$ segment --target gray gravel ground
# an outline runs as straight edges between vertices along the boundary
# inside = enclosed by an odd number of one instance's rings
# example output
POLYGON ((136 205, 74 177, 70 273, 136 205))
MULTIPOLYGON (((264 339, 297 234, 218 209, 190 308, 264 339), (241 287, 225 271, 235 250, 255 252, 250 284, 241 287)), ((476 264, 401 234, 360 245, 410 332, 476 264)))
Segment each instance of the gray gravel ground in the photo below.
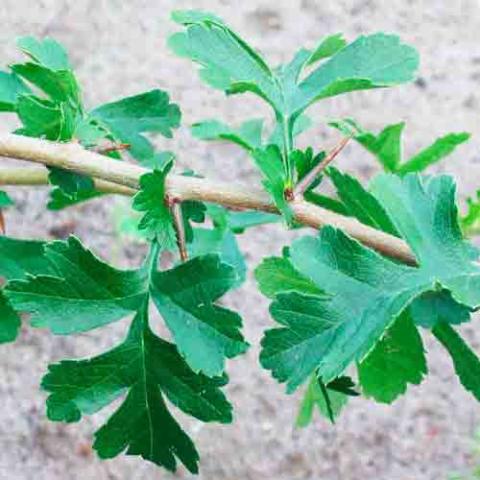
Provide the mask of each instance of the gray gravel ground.
MULTIPOLYGON (((302 145, 332 146, 337 134, 323 127, 326 118, 351 115, 373 130, 389 122, 407 120, 405 153, 409 155, 447 131, 470 131, 475 138, 434 170, 452 173, 457 177, 462 198, 473 193, 480 184, 478 139, 480 134, 480 0, 339 0, 335 1, 293 0, 234 1, 102 0, 0 0, 0 52, 3 64, 17 59, 13 38, 21 34, 51 35, 67 46, 83 86, 88 106, 156 87, 166 88, 183 109, 184 125, 169 146, 180 154, 181 164, 218 179, 251 183, 259 180, 251 164, 238 149, 226 145, 210 146, 190 138, 188 124, 213 116, 236 122, 266 112, 256 99, 247 96, 228 99, 202 85, 190 64, 171 55, 165 47, 166 36, 176 28, 167 18, 173 8, 203 8, 215 11, 259 48, 274 63, 286 60, 298 46, 312 46, 324 34, 342 31, 351 39, 361 33, 380 30, 396 32, 419 49, 422 59, 421 82, 392 90, 368 92, 327 100, 310 110, 318 125, 300 139, 302 145)), ((245 318, 245 333, 253 347, 245 356, 230 363, 231 383, 228 390, 236 412, 236 422, 230 426, 204 425, 188 419, 183 422, 194 437, 202 456, 200 479, 354 480, 368 478, 387 480, 445 480, 451 471, 466 471, 471 464, 471 438, 480 422, 478 406, 456 382, 448 357, 432 341, 428 341, 430 377, 392 407, 379 406, 364 400, 354 401, 334 427, 320 420, 306 430, 293 429, 297 398, 285 396, 283 389, 257 364, 258 346, 262 331, 270 324, 266 301, 256 292, 251 273, 245 287, 229 297, 229 304, 238 309, 245 318)), ((124 321, 99 331, 70 338, 53 338, 47 333, 25 327, 18 343, 0 348, 0 479, 13 480, 81 480, 191 478, 182 468, 174 477, 136 458, 121 457, 101 463, 88 447, 92 433, 109 412, 104 412, 70 426, 48 423, 44 414, 44 396, 37 388, 48 362, 99 353, 122 337, 128 324, 124 321)), ((138 264, 143 248, 117 239, 112 226, 112 210, 118 201, 112 198, 91 203, 54 216, 44 210, 46 191, 11 190, 18 206, 7 215, 11 235, 51 237, 52 231, 68 228, 71 221, 74 233, 101 254, 123 266, 138 264)), ((276 253, 291 235, 276 227, 260 227, 239 239, 251 267, 266 254, 276 253)), ((339 161, 340 166, 367 179, 378 170, 371 158, 352 144, 339 161)), ((480 351, 480 338, 474 326, 465 330, 473 346, 480 351)), ((0 130, 10 129, 12 123, 2 120, 0 130)))

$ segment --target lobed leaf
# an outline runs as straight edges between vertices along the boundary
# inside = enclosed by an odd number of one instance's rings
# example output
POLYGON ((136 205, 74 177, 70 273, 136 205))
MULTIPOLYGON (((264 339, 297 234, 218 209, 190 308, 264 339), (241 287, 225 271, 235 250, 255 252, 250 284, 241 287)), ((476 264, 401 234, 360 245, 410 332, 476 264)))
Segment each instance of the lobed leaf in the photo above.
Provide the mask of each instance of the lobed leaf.
POLYGON ((159 133, 168 138, 172 137, 174 129, 179 127, 181 116, 179 108, 176 104, 171 103, 168 94, 164 91, 156 89, 151 91, 125 98, 118 101, 105 104, 90 112, 91 117, 95 119, 109 131, 110 131, 116 140, 130 145, 129 152, 140 162, 147 161, 155 154, 151 143, 143 134, 148 132, 159 133))
POLYGON ((456 302, 474 310, 480 305, 480 271, 475 262, 478 255, 476 250, 463 240, 458 226, 454 196, 455 186, 449 177, 436 177, 423 180, 413 174, 402 179, 384 174, 374 181, 372 190, 399 233, 411 247, 417 259, 418 267, 409 267, 395 263, 362 246, 339 231, 325 226, 318 238, 305 237, 296 241, 290 249, 291 258, 294 268, 332 296, 324 296, 299 293, 280 293, 271 306, 272 317, 284 327, 268 331, 262 342, 261 363, 281 382, 287 382, 287 391, 293 391, 315 370, 326 383, 340 375, 352 361, 362 361, 403 311, 417 298, 427 292, 437 291, 440 287, 449 291, 456 302))
POLYGON ((30 313, 32 325, 36 327, 48 327, 53 333, 63 335, 90 330, 120 319, 137 310, 144 300, 148 288, 146 275, 143 270, 127 271, 118 270, 101 261, 88 250, 74 237, 70 237, 68 241, 45 244, 43 256, 49 265, 48 275, 27 276, 24 280, 13 280, 8 283, 5 290, 8 299, 15 310, 30 313))
POLYGON ((241 317, 233 311, 216 305, 215 301, 236 285, 237 278, 233 267, 220 261, 219 255, 210 254, 196 257, 170 270, 153 273, 150 289, 152 298, 158 310, 172 333, 179 351, 193 370, 209 376, 219 375, 223 372, 225 357, 231 358, 245 352, 248 346, 240 332, 241 324, 241 317))

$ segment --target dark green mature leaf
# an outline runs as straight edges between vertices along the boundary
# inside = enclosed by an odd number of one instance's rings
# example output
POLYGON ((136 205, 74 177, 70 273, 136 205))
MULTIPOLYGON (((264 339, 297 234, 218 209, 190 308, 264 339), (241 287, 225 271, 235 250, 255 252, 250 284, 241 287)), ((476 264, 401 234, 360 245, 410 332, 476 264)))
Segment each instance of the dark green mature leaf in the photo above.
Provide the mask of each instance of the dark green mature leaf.
POLYGON ((297 416, 296 423, 297 427, 305 427, 312 422, 314 408, 317 407, 321 415, 329 419, 333 424, 348 400, 348 396, 337 391, 328 389, 319 380, 315 374, 313 374, 310 381, 304 396, 297 416))
POLYGON ((148 160, 154 155, 153 145, 143 134, 148 132, 153 133, 159 133, 168 138, 172 138, 172 130, 178 127, 180 123, 181 114, 178 106, 170 102, 168 94, 162 90, 156 89, 151 91, 125 98, 118 101, 105 104, 93 110, 90 115, 111 132, 116 140, 130 145, 129 152, 140 162, 148 160))
POLYGON ((21 323, 21 321, 17 313, 13 309, 9 303, 2 290, 0 290, 0 344, 14 341, 17 338, 21 323))
POLYGON ((478 357, 469 347, 455 330, 449 325, 445 323, 439 323, 434 327, 432 331, 435 336, 447 350, 452 358, 456 373, 465 389, 472 393, 476 399, 480 401, 480 361, 478 357))
POLYGON ((140 179, 140 191, 134 196, 132 206, 134 210, 145 213, 138 226, 139 230, 144 232, 148 239, 156 239, 163 250, 168 250, 176 248, 176 236, 172 221, 172 216, 169 208, 166 203, 166 197, 165 180, 168 173, 173 166, 173 162, 169 162, 160 170, 154 170, 153 172, 144 174, 140 179))
POLYGON ((261 97, 273 107, 279 117, 295 117, 316 100, 350 91, 390 86, 412 80, 418 65, 418 56, 415 50, 401 43, 397 37, 380 33, 361 37, 346 47, 338 49, 338 40, 331 42, 337 45, 322 52, 322 47, 313 53, 302 49, 288 65, 274 72, 258 54, 220 20, 202 12, 184 14, 178 13, 174 16, 174 20, 186 26, 186 31, 177 33, 171 37, 169 43, 174 52, 180 56, 189 58, 202 66, 200 77, 212 87, 231 93, 252 92, 261 97), (323 57, 327 54, 334 54, 301 81, 300 74, 302 69, 312 57, 323 57))
POLYGON ((199 371, 209 376, 215 376, 223 373, 225 357, 231 358, 244 352, 248 346, 240 333, 241 319, 239 315, 213 303, 237 284, 237 278, 233 267, 221 262, 218 255, 210 254, 200 257, 196 257, 170 270, 153 274, 151 286, 151 294, 154 302, 172 334, 179 351, 185 358, 189 366, 195 371, 199 371))
POLYGON ((18 98, 22 95, 30 93, 30 91, 18 76, 13 73, 9 73, 0 71, 0 112, 12 112, 16 110, 17 106, 18 98))
MULTIPOLYGON (((65 242, 54 242, 44 245, 44 257, 49 263, 50 272, 46 275, 29 276, 24 280, 12 280, 7 284, 5 292, 14 309, 30 313, 32 325, 36 327, 48 327, 53 333, 63 335, 90 330, 120 319, 137 310, 144 300, 148 288, 145 270, 127 271, 117 270, 97 258, 74 237, 65 242)), ((33 244, 31 249, 37 249, 37 245, 33 244)))
POLYGON ((189 253, 191 257, 200 256, 212 253, 218 254, 223 262, 234 267, 237 277, 236 285, 239 286, 245 281, 247 269, 244 258, 239 248, 234 234, 227 228, 216 227, 212 229, 198 228, 194 230, 192 241, 188 246, 189 253))
POLYGON ((17 112, 19 117, 23 124, 23 128, 18 132, 27 136, 44 138, 54 141, 63 141, 71 139, 75 126, 75 120, 71 115, 72 111, 64 108, 64 104, 59 104, 31 95, 23 95, 18 99, 17 112))
POLYGON ((29 275, 45 275, 52 274, 53 270, 49 261, 44 255, 44 250, 45 242, 34 240, 25 240, 15 239, 4 236, 0 236, 0 276, 8 280, 17 279, 24 279, 29 275))
POLYGON ((293 213, 285 197, 285 191, 288 186, 286 176, 283 169, 283 165, 282 156, 279 148, 275 145, 271 145, 264 149, 256 149, 253 153, 253 158, 255 163, 262 173, 264 178, 263 183, 264 187, 270 194, 276 206, 282 213, 286 221, 290 226, 293 222, 293 213))
POLYGON ((411 172, 419 172, 424 170, 429 166, 441 160, 452 153, 457 147, 470 139, 470 134, 465 132, 460 133, 450 133, 438 139, 430 146, 416 154, 398 168, 398 173, 403 174, 411 172))
POLYGON ((278 295, 271 307, 272 316, 284 327, 268 331, 262 342, 261 362, 281 382, 288 381, 287 390, 292 392, 315 370, 327 382, 338 376, 353 361, 361 361, 398 317, 415 299, 426 292, 439 290, 440 286, 450 291, 454 300, 474 310, 480 305, 480 268, 474 263, 479 253, 463 240, 457 222, 454 184, 449 177, 441 176, 422 180, 413 174, 402 179, 389 175, 382 175, 373 184, 373 192, 399 232, 414 252, 419 266, 415 268, 397 264, 360 245, 340 232, 327 227, 322 230, 319 238, 305 237, 295 242, 290 250, 293 265, 302 274, 332 296, 325 296, 288 293, 278 295))
POLYGON ((360 363, 358 368, 359 374, 359 380, 365 394, 374 398, 377 402, 392 403, 397 397, 405 392, 409 383, 417 385, 423 380, 423 376, 428 372, 421 338, 409 315, 404 313, 387 330, 375 347, 360 363))
POLYGON ((0 190, 0 208, 5 208, 13 205, 14 203, 13 201, 8 194, 4 191, 0 190))
POLYGON ((169 413, 165 403, 164 396, 184 412, 206 422, 213 421, 228 423, 232 420, 232 408, 219 388, 226 383, 226 379, 221 377, 211 379, 190 370, 173 345, 155 336, 148 326, 147 311, 144 307, 135 318, 125 341, 114 349, 95 358, 77 361, 65 361, 49 366, 49 371, 42 381, 42 387, 50 393, 47 403, 47 413, 50 420, 71 422, 78 421, 82 414, 93 414, 129 390, 123 403, 102 428, 97 432, 94 447, 101 458, 112 458, 126 449, 128 455, 139 455, 174 472, 176 465, 175 457, 181 460, 191 472, 197 472, 198 455, 192 442, 169 413))

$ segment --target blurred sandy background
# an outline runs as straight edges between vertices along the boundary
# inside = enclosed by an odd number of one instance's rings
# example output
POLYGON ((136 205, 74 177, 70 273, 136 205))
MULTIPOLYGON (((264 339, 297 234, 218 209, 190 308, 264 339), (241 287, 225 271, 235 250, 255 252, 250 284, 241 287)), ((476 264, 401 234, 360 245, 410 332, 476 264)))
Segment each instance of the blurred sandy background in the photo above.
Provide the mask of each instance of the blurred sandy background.
MULTIPOLYGON (((405 152, 407 156, 448 131, 468 131, 474 134, 472 141, 435 169, 456 175, 462 198, 480 188, 480 0, 322 0, 205 1, 131 0, 0 0, 0 49, 2 65, 19 58, 13 38, 25 34, 53 36, 67 47, 83 86, 86 103, 90 106, 155 87, 167 89, 183 111, 183 125, 171 143, 159 139, 159 148, 173 148, 179 155, 181 164, 215 178, 249 183, 258 181, 257 173, 241 151, 232 146, 205 144, 191 138, 188 127, 193 122, 214 116, 235 123, 267 112, 254 97, 227 98, 200 83, 193 66, 166 51, 166 36, 177 28, 169 19, 171 9, 198 8, 213 10, 264 53, 273 64, 287 60, 299 46, 313 47, 322 35, 342 31, 350 38, 380 30, 397 33, 419 49, 422 61, 419 82, 391 90, 348 95, 322 102, 309 111, 317 125, 300 139, 300 144, 328 148, 336 142, 339 134, 324 127, 326 118, 350 115, 374 131, 387 123, 407 120, 405 152)), ((228 301, 243 314, 246 336, 253 346, 245 356, 229 363, 231 382, 228 392, 237 416, 233 426, 206 425, 181 417, 201 453, 201 479, 353 480, 371 478, 382 480, 443 480, 453 471, 466 471, 473 461, 471 439, 480 422, 479 406, 457 383, 447 356, 432 341, 428 341, 430 377, 419 387, 413 388, 392 407, 380 406, 364 400, 353 401, 334 427, 319 419, 308 429, 296 430, 293 425, 299 398, 291 397, 257 365, 258 346, 262 331, 271 324, 267 314, 267 304, 255 290, 250 270, 248 283, 228 301)), ((24 327, 19 343, 0 348, 0 480, 91 480, 191 478, 182 467, 174 477, 140 459, 122 457, 101 463, 89 449, 91 435, 108 412, 103 412, 70 426, 48 423, 44 414, 44 394, 39 391, 39 381, 49 362, 99 353, 122 338, 128 323, 124 321, 99 331, 70 338, 53 338, 49 333, 24 327)), ((119 201, 109 198, 54 215, 45 210, 46 191, 10 190, 18 205, 7 215, 11 235, 52 237, 71 231, 107 258, 123 266, 137 265, 143 248, 117 239, 113 228, 112 213, 119 201)), ((251 268, 265 255, 276 253, 291 236, 277 227, 261 227, 239 238, 251 268)), ((367 179, 379 169, 370 157, 355 145, 348 146, 338 165, 367 179)), ((473 346, 480 352, 480 337, 474 325, 465 331, 473 346)), ((0 131, 10 128, 12 123, 0 119, 0 131)))

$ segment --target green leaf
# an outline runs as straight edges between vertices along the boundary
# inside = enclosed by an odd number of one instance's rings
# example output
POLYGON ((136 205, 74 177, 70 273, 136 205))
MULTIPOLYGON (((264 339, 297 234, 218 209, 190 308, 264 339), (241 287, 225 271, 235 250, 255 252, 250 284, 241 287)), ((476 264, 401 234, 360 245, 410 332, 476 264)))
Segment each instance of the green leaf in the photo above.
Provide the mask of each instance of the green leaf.
POLYGON ((0 290, 0 344, 14 341, 17 338, 21 323, 20 317, 18 315, 13 309, 9 303, 2 290, 0 290))
POLYGON ((460 218, 460 222, 462 230, 466 236, 478 234, 480 231, 480 190, 477 190, 477 199, 467 198, 467 205, 468 209, 466 214, 460 218))
POLYGON ((5 208, 13 205, 14 203, 13 201, 8 194, 4 191, 1 191, 0 189, 0 208, 5 208))
POLYGON ((68 70, 56 71, 50 69, 42 65, 30 63, 24 64, 16 64, 11 66, 12 71, 25 80, 39 88, 49 96, 52 101, 59 102, 69 102, 69 106, 75 110, 82 112, 80 93, 80 88, 72 71, 68 70))
POLYGON ((369 354, 361 361, 358 368, 359 374, 359 381, 365 394, 372 397, 378 402, 391 403, 400 395, 405 393, 408 384, 418 385, 423 380, 423 376, 428 372, 421 338, 410 316, 404 313, 386 331, 384 335, 369 354))
POLYGON ((450 133, 438 139, 431 145, 414 156, 398 168, 398 173, 403 174, 411 172, 419 172, 424 170, 431 165, 438 162, 453 152, 457 147, 470 139, 470 134, 464 132, 462 133, 450 133))
POLYGON ((82 414, 93 414, 127 392, 126 398, 109 420, 96 432, 94 447, 101 458, 111 458, 126 450, 127 455, 137 455, 173 471, 176 467, 176 456, 193 474, 198 471, 198 455, 192 442, 167 410, 165 397, 184 412, 206 422, 214 421, 229 424, 232 419, 231 406, 219 388, 226 383, 226 379, 221 377, 211 379, 191 371, 173 345, 155 336, 148 326, 147 309, 142 308, 133 321, 127 339, 114 349, 95 358, 77 361, 65 361, 49 366, 49 371, 42 381, 42 387, 50 393, 47 403, 47 414, 50 419, 56 421, 78 421, 82 414))
POLYGON ((287 187, 287 182, 283 167, 282 155, 277 145, 271 145, 264 149, 256 149, 253 153, 253 158, 257 166, 262 173, 264 178, 263 183, 264 187, 270 194, 275 204, 283 215, 288 225, 293 224, 293 213, 285 197, 285 190, 287 187))
POLYGON ((134 196, 132 206, 134 210, 145 213, 141 219, 138 226, 139 230, 144 232, 147 238, 151 240, 155 238, 163 250, 170 250, 176 248, 176 237, 171 215, 170 210, 166 204, 166 197, 165 180, 168 173, 171 169, 174 163, 170 162, 164 166, 162 170, 154 170, 153 172, 142 175, 140 179, 140 191, 134 196))
POLYGON ((234 267, 237 277, 236 286, 240 286, 245 281, 246 275, 246 266, 244 258, 239 249, 235 236, 230 230, 216 227, 212 229, 196 228, 194 231, 192 243, 189 246, 190 257, 201 256, 211 253, 218 254, 223 262, 234 267))
POLYGON ((77 204, 103 195, 103 193, 99 192, 94 189, 80 189, 76 192, 72 194, 67 194, 60 188, 53 188, 50 192, 50 199, 47 205, 47 209, 55 211, 60 210, 77 204))
POLYGON ((296 427, 306 427, 312 422, 314 408, 317 407, 320 414, 331 421, 333 424, 348 400, 348 396, 342 393, 332 390, 327 389, 319 380, 315 374, 313 374, 304 396, 297 416, 296 423, 296 427))
POLYGON ((47 37, 42 40, 39 40, 31 36, 25 36, 17 39, 17 46, 35 62, 42 65, 51 70, 68 70, 72 68, 69 61, 68 56, 64 48, 55 40, 47 37))
POLYGON ((413 80, 419 63, 417 51, 411 47, 401 43, 397 36, 378 33, 372 35, 362 36, 342 49, 317 68, 298 84, 296 91, 290 94, 289 111, 293 113, 303 111, 307 106, 320 99, 325 98, 352 91, 392 86, 413 80))
POLYGON ((322 293, 322 290, 318 287, 308 278, 298 272, 287 258, 281 257, 268 257, 263 259, 262 263, 255 269, 255 276, 259 289, 265 297, 273 298, 278 294, 284 292, 293 291, 315 295, 322 293))
POLYGON ((279 215, 256 211, 227 211, 226 224, 235 234, 243 233, 246 229, 266 224, 275 223, 279 222, 281 218, 279 215))
POLYGON ((451 295, 448 291, 444 290, 439 292, 428 292, 422 295, 414 301, 410 307, 410 313, 416 325, 431 329, 441 323, 454 324, 458 324, 470 321, 470 309, 454 301, 451 295))
POLYGON ((317 238, 305 237, 296 241, 290 249, 291 260, 295 269, 311 280, 329 296, 283 293, 278 295, 270 307, 272 315, 282 328, 267 331, 262 343, 261 363, 281 382, 287 382, 287 391, 292 392, 314 371, 326 382, 338 377, 352 361, 362 361, 404 310, 417 298, 426 292, 449 290, 454 301, 474 310, 480 305, 480 269, 475 262, 479 253, 462 238, 457 222, 454 182, 447 176, 431 177, 423 180, 412 174, 403 179, 390 175, 382 175, 373 182, 373 192, 389 216, 398 232, 405 239, 416 256, 418 267, 400 265, 362 246, 339 231, 326 226, 317 238))
POLYGON ((397 232, 389 217, 376 198, 362 186, 358 180, 348 174, 344 173, 333 167, 328 168, 328 175, 335 187, 338 197, 347 210, 348 214, 355 217, 361 222, 390 234, 398 236, 397 232))
POLYGON ((317 47, 314 49, 306 63, 307 66, 317 62, 318 61, 332 56, 347 45, 346 41, 341 33, 330 35, 321 40, 317 47))
POLYGON ((203 373, 208 376, 220 375, 224 369, 225 357, 231 358, 244 352, 248 346, 240 333, 241 319, 239 315, 214 303, 237 283, 237 278, 233 267, 221 262, 218 255, 211 254, 200 257, 196 257, 170 270, 153 274, 151 286, 151 294, 154 302, 172 334, 178 349, 188 364, 194 371, 203 373))
POLYGON ((302 69, 313 55, 307 50, 300 50, 289 64, 273 71, 259 54, 220 20, 202 12, 189 12, 185 14, 176 13, 176 20, 185 25, 185 31, 174 34, 169 40, 170 47, 179 56, 188 58, 201 65, 200 77, 208 84, 229 94, 251 92, 261 97, 273 107, 278 118, 288 118, 292 120, 316 100, 346 92, 357 90, 391 86, 412 80, 418 65, 418 55, 414 49, 400 43, 398 37, 380 33, 368 36, 362 36, 348 46, 339 49, 340 37, 328 40, 326 45, 321 46, 312 54, 319 58, 328 54, 334 54, 301 81, 300 76, 302 69))
POLYGON ((44 255, 44 250, 45 242, 34 240, 23 240, 0 236, 0 275, 8 280, 17 279, 25 279, 29 275, 48 275, 53 273, 52 267, 49 261, 44 255))
POLYGON ((162 90, 156 89, 151 91, 125 98, 118 101, 105 104, 93 110, 90 115, 111 132, 117 141, 131 145, 129 151, 135 158, 141 162, 150 158, 154 155, 153 145, 143 134, 148 132, 153 133, 159 133, 170 139, 173 134, 172 130, 179 126, 181 116, 179 108, 176 104, 170 103, 168 94, 162 90))
POLYGON ((18 98, 22 95, 30 93, 30 91, 18 76, 13 73, 9 73, 0 71, 0 112, 12 112, 16 110, 17 106, 18 98))
MULTIPOLYGON (((309 129, 313 124, 313 122, 310 117, 305 114, 301 114, 294 120, 292 130, 292 134, 293 138, 297 137, 309 129)), ((273 144, 278 145, 280 149, 284 149, 284 139, 282 130, 282 126, 277 122, 274 129, 271 134, 268 140, 268 144, 273 144)))
POLYGON ((232 31, 219 19, 203 12, 174 12, 174 19, 186 26, 186 31, 176 33, 169 38, 169 47, 179 56, 189 58, 201 65, 200 78, 211 86, 229 93, 252 92, 260 96, 273 105, 280 103, 280 94, 272 72, 260 55, 257 53, 232 31))
POLYGON ((480 401, 480 361, 478 357, 469 347, 455 330, 450 325, 443 323, 439 323, 434 327, 432 331, 435 336, 446 349, 452 358, 455 370, 462 384, 476 399, 480 401))
POLYGON ((194 137, 204 140, 214 141, 225 140, 236 144, 249 151, 261 147, 262 141, 262 137, 263 119, 254 119, 245 122, 237 129, 230 127, 223 123, 216 120, 209 120, 193 124, 191 130, 194 137))
POLYGON ((24 126, 19 132, 25 136, 44 138, 54 141, 60 141, 69 140, 72 138, 74 126, 74 120, 70 115, 71 111, 63 108, 63 104, 57 104, 32 95, 23 95, 18 99, 17 112, 19 117, 24 126))
POLYGON ((342 202, 337 199, 333 198, 310 191, 307 191, 304 196, 305 200, 316 205, 321 207, 346 216, 350 215, 348 209, 344 206, 342 202))
POLYGON ((145 270, 127 271, 117 270, 97 258, 74 237, 65 242, 58 241, 44 245, 44 257, 50 264, 51 273, 47 275, 27 276, 25 280, 13 280, 8 283, 5 290, 7 296, 15 310, 30 313, 31 324, 36 327, 48 327, 53 333, 63 335, 90 330, 120 319, 137 310, 145 298, 148 287, 145 270))
POLYGON ((377 136, 373 133, 364 131, 354 122, 350 118, 342 122, 330 122, 329 124, 334 127, 345 133, 345 126, 352 129, 354 139, 371 153, 376 156, 386 171, 395 172, 399 169, 402 158, 402 136, 405 125, 403 122, 386 126, 377 136))

